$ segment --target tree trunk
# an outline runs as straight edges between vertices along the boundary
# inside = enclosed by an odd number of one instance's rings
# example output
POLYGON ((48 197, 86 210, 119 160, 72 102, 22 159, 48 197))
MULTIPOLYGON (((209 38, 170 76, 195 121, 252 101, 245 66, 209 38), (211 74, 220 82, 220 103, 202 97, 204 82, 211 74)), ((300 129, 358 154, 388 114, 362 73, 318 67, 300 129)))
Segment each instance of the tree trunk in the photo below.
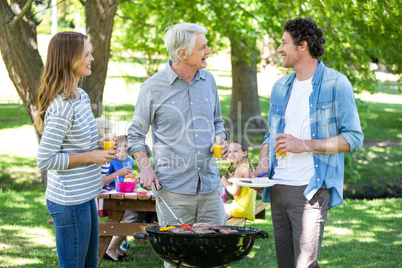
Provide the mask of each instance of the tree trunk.
MULTIPOLYGON (((36 23, 33 17, 30 7, 21 20, 15 21, 23 8, 27 1, 23 0, 11 0, 9 5, 7 0, 0 0, 0 51, 11 80, 13 83, 21 99, 31 121, 33 122, 37 112, 37 90, 39 86, 43 63, 38 50, 37 42, 36 23)), ((110 52, 110 42, 112 33, 114 18, 117 8, 117 4, 115 0, 86 0, 86 14, 87 34, 89 37, 89 41, 93 49, 92 53, 95 59, 92 69, 92 76, 85 78, 81 86, 88 94, 92 102, 92 108, 95 116, 100 116, 102 111, 102 100, 110 52)), ((42 171, 42 182, 47 183, 46 171, 42 171)), ((39 143, 41 136, 35 128, 39 143)))
POLYGON ((92 75, 88 77, 85 77, 81 86, 88 94, 91 100, 93 112, 96 118, 102 115, 102 101, 110 54, 110 43, 112 34, 114 18, 118 5, 115 0, 87 0, 85 4, 86 22, 86 30, 92 49, 92 54, 95 60, 91 66, 92 70, 92 75))
MULTIPOLYGON (((4 0, 0 1, 0 48, 1 54, 10 78, 22 101, 25 109, 32 123, 37 113, 37 90, 40 82, 41 72, 43 67, 43 63, 38 51, 36 28, 36 23, 30 10, 26 12, 22 19, 15 23, 15 19, 21 11, 24 1, 11 1, 10 5, 4 0)), ((39 142, 41 135, 35 128, 37 136, 39 142)), ((46 184, 46 173, 42 178, 42 182, 46 184)))
POLYGON ((232 85, 232 95, 229 116, 225 123, 225 127, 229 134, 246 138, 250 136, 262 135, 266 133, 267 129, 267 125, 266 121, 260 114, 260 107, 257 83, 257 71, 256 66, 258 53, 255 42, 251 45, 247 45, 243 40, 239 40, 234 38, 230 38, 231 44, 232 85), (250 60, 243 59, 246 51, 250 52, 250 60))

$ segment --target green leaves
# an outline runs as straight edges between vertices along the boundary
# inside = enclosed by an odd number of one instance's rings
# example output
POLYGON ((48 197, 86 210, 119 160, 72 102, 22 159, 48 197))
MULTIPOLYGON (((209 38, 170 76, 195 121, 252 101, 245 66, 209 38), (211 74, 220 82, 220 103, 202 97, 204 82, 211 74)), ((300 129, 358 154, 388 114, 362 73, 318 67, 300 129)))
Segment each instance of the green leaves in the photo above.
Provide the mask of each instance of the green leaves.
POLYGON ((371 0, 367 1, 358 0, 354 1, 319 0, 297 1, 258 0, 184 1, 180 0, 172 1, 165 0, 154 2, 142 0, 134 2, 124 2, 120 4, 119 16, 116 18, 113 45, 113 51, 120 51, 127 50, 144 53, 149 56, 166 59, 166 54, 163 43, 164 30, 167 26, 184 21, 198 23, 205 26, 209 31, 207 37, 213 52, 224 50, 228 48, 227 38, 234 40, 242 40, 244 49, 243 54, 244 59, 248 59, 255 46, 257 40, 262 40, 265 34, 275 41, 274 51, 279 44, 283 30, 283 26, 286 21, 299 16, 313 18, 323 30, 327 40, 325 53, 323 59, 326 65, 346 74, 352 83, 356 93, 364 91, 374 92, 375 83, 376 79, 371 69, 371 62, 375 60, 397 73, 401 73, 402 61, 399 46, 401 39, 398 21, 402 21, 400 1, 371 0))

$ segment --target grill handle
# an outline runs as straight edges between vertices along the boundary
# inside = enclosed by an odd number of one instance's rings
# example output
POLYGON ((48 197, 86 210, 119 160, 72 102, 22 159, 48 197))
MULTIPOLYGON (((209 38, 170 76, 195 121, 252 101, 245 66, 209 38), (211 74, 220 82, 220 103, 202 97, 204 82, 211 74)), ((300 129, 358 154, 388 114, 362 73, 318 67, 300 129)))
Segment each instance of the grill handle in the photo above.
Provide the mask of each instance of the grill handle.
POLYGON ((261 238, 265 239, 269 238, 269 234, 267 232, 260 230, 260 231, 256 233, 255 238, 257 239, 261 238))
POLYGON ((148 239, 148 235, 144 233, 135 233, 134 236, 135 239, 148 239))

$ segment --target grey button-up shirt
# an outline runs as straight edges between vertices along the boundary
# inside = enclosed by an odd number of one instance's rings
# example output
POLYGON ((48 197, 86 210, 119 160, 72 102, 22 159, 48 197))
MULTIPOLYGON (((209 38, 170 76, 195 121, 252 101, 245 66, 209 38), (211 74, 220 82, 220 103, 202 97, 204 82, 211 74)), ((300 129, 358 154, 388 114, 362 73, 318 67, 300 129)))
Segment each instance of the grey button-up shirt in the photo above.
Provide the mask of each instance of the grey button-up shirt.
POLYGON ((150 150, 144 141, 150 125, 152 126, 153 148, 153 164, 156 175, 159 181, 167 191, 183 194, 195 194, 197 190, 197 185, 200 178, 200 193, 204 194, 214 192, 220 183, 220 177, 214 157, 210 150, 215 134, 221 134, 226 138, 226 133, 223 126, 220 103, 215 80, 210 72, 203 70, 198 70, 190 84, 175 73, 171 66, 170 60, 165 69, 160 71, 147 80, 141 87, 134 114, 133 120, 128 132, 129 147, 127 152, 131 155, 138 151, 145 151, 150 156, 150 150))

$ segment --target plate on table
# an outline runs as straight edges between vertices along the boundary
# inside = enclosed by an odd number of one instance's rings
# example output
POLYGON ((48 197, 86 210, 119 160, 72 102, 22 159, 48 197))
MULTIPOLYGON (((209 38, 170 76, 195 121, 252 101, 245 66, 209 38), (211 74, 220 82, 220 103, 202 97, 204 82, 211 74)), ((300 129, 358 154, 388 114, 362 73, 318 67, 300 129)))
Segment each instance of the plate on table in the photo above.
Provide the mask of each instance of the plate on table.
POLYGON ((276 184, 276 181, 274 180, 268 180, 268 178, 230 178, 228 181, 232 183, 240 186, 261 188, 262 187, 270 187, 276 184))

